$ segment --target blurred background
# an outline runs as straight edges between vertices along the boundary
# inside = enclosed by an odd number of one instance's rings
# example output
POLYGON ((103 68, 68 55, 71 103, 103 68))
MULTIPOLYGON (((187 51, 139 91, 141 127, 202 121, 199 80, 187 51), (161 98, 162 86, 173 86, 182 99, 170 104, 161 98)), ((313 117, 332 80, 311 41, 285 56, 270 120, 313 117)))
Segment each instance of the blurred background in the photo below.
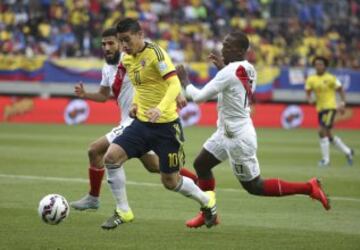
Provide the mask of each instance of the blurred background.
MULTIPOLYGON (((221 49, 221 39, 229 31, 237 27, 247 33, 251 41, 251 49, 248 54, 248 60, 255 65, 258 71, 258 84, 256 92, 255 122, 260 126, 281 126, 281 115, 289 105, 296 105, 296 117, 303 116, 305 121, 296 126, 316 127, 316 119, 307 120, 315 114, 313 108, 305 105, 304 83, 307 76, 314 73, 311 63, 314 56, 321 55, 330 59, 329 70, 337 76, 346 90, 348 102, 351 106, 345 116, 339 119, 359 128, 360 124, 356 117, 360 100, 360 0, 214 0, 143 0, 133 1, 111 0, 2 0, 0 4, 0 87, 2 120, 15 121, 31 114, 34 122, 37 113, 44 116, 46 111, 35 110, 44 103, 45 108, 61 105, 55 103, 61 101, 67 104, 73 96, 73 85, 79 81, 85 82, 89 91, 96 90, 101 79, 101 68, 103 64, 101 49, 101 34, 104 29, 112 26, 119 18, 126 17, 139 18, 144 29, 147 39, 154 41, 167 50, 175 63, 184 63, 188 65, 192 82, 200 88, 216 74, 217 69, 208 63, 207 56, 212 49, 221 49), (24 96, 28 97, 24 110, 32 110, 32 112, 18 111, 15 104, 24 100, 24 96), (14 112, 5 112, 6 107, 14 112), (267 123, 269 119, 274 121, 267 123)), ((200 124, 213 125, 215 114, 211 103, 208 107, 195 107, 196 110, 213 114, 207 117, 198 116, 200 124)), ((190 111, 184 110, 186 116, 191 116, 195 111, 193 106, 190 111)), ((100 110, 111 108, 109 104, 101 106, 100 110)), ((50 122, 61 122, 50 118, 50 122)))

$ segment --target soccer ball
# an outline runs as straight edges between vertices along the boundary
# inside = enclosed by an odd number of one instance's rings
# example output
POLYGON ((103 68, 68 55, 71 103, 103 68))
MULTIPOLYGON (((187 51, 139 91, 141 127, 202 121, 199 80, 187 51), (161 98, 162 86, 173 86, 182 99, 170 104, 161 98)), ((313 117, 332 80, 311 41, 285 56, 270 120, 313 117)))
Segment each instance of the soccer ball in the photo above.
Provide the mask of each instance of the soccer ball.
POLYGON ((53 225, 59 224, 62 221, 69 215, 69 211, 70 211, 68 203, 64 197, 58 194, 49 194, 42 198, 39 204, 38 211, 39 216, 40 216, 45 223, 53 225))

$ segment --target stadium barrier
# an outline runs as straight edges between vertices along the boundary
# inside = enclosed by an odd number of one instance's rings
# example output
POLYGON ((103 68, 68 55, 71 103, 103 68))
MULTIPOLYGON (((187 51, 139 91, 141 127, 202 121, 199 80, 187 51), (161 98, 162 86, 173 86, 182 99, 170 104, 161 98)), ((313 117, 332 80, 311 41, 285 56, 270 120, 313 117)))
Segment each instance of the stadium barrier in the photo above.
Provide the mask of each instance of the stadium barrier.
MULTIPOLYGON (((0 96, 0 112, 1 122, 14 123, 45 123, 68 124, 72 125, 79 124, 107 124, 115 126, 119 120, 119 111, 115 101, 111 101, 104 103, 98 103, 79 99, 63 98, 48 98, 32 97, 17 98, 5 96, 0 96)), ((298 127, 305 128, 317 128, 317 114, 314 106, 304 105, 270 104, 256 104, 253 109, 252 116, 255 126, 260 127, 284 128, 289 129, 298 127)), ((215 102, 210 102, 199 105, 190 102, 187 107, 180 111, 182 121, 185 126, 195 125, 206 126, 216 126, 217 113, 215 102)), ((356 106, 347 108, 345 114, 336 116, 335 124, 337 128, 356 129, 360 129, 360 107, 356 106)))
MULTIPOLYGON (((101 79, 101 69, 103 65, 103 61, 99 59, 95 58, 80 59, 76 58, 62 59, 51 59, 43 57, 28 58, 19 56, 4 56, 0 55, 0 94, 19 94, 50 96, 56 95, 67 96, 73 96, 73 85, 80 81, 86 83, 88 87, 93 88, 97 87, 101 79)), ((271 66, 257 68, 258 76, 257 85, 255 94, 257 101, 298 102, 305 102, 304 83, 307 76, 314 73, 314 70, 310 68, 292 68, 271 66)), ((336 75, 343 84, 344 88, 347 93, 347 101, 351 104, 360 104, 360 71, 356 71, 348 69, 337 69, 330 71, 336 75)), ((216 68, 207 63, 189 63, 188 67, 191 82, 200 87, 209 81, 217 72, 216 68)))

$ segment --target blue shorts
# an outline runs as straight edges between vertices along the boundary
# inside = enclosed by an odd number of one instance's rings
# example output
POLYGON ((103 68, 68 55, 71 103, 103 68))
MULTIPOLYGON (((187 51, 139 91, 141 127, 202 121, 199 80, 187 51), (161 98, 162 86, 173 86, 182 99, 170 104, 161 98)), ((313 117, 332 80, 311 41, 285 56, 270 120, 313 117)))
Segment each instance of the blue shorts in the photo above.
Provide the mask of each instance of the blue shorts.
POLYGON ((179 119, 169 123, 157 123, 143 122, 135 119, 130 126, 126 127, 121 135, 115 138, 113 142, 123 148, 129 158, 138 158, 140 157, 152 149, 158 156, 160 161, 160 171, 164 173, 172 173, 177 171, 184 165, 185 157, 183 149, 184 136, 181 124, 179 119))
POLYGON ((334 121, 336 113, 336 109, 327 109, 325 110, 321 110, 318 114, 318 118, 320 126, 329 129, 331 129, 333 126, 334 121))

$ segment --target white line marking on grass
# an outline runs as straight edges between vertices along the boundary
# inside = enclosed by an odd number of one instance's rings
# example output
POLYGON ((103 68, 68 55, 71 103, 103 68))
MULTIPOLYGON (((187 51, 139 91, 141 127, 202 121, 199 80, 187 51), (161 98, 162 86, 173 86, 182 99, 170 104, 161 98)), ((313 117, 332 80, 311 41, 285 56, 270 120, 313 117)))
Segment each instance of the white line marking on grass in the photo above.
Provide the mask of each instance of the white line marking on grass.
MULTIPOLYGON (((55 177, 39 176, 17 175, 0 174, 0 178, 10 178, 24 180, 50 181, 51 182, 69 182, 84 183, 88 183, 88 179, 80 178, 73 178, 55 177)), ((129 185, 141 186, 154 187, 162 187, 162 184, 143 182, 127 181, 126 183, 129 185)), ((331 196, 329 197, 333 200, 345 201, 360 202, 360 198, 346 197, 337 197, 331 196)), ((228 192, 245 192, 245 191, 239 188, 240 189, 228 188, 217 188, 217 191, 228 192)))
MULTIPOLYGON (((88 179, 80 178, 71 178, 57 177, 37 176, 17 175, 0 174, 0 178, 9 178, 27 180, 47 181, 58 182, 69 182, 84 183, 88 183, 88 179)), ((130 185, 147 186, 159 187, 163 185, 160 184, 143 182, 141 182, 127 181, 126 183, 130 185)))

